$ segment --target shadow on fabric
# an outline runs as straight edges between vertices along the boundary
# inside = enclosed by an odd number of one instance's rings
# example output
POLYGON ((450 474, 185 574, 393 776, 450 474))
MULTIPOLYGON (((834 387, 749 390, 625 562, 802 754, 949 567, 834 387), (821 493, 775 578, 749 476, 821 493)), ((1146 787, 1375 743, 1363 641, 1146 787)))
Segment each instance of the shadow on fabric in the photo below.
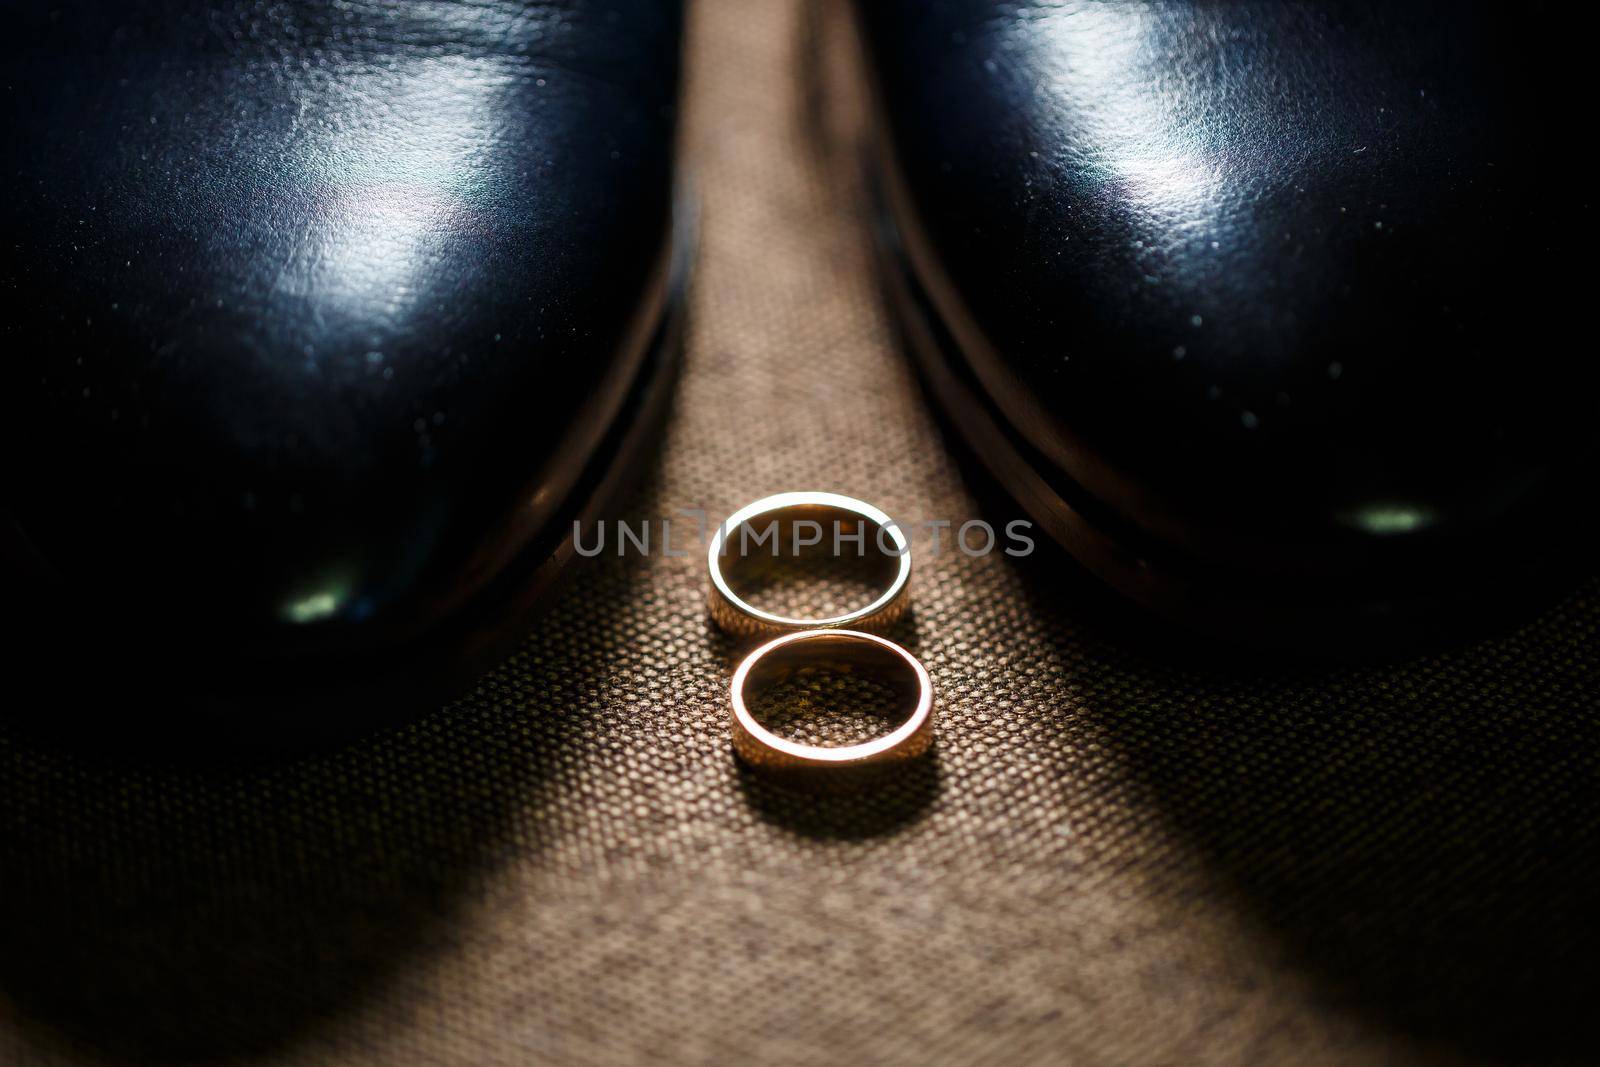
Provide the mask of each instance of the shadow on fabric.
POLYGON ((0 730, 0 995, 15 1005, 37 1039, 157 1062, 206 1061, 286 1047, 323 1021, 352 1010, 381 980, 446 943, 460 900, 512 849, 539 848, 537 814, 547 782, 585 716, 569 714, 604 677, 624 637, 583 619, 591 581, 638 585, 637 573, 598 575, 605 567, 637 571, 637 559, 608 561, 579 577, 541 625, 571 630, 563 641, 542 640, 539 660, 516 656, 486 678, 471 698, 339 747, 251 766, 186 751, 164 762, 147 753, 82 752, 0 730))
MULTIPOLYGON (((1424 1040, 1448 1042, 1467 1052, 1519 1060, 1586 1056, 1592 1048, 1592 995, 1600 936, 1593 912, 1600 895, 1600 811, 1593 801, 1600 774, 1600 583, 1590 580, 1530 622, 1469 644, 1385 664, 1284 668, 1277 654, 1223 653, 1164 631, 1143 642, 1128 642, 1125 621, 1063 620, 1050 628, 1093 730, 1146 783, 1170 824, 1195 843, 1239 892, 1244 907, 1265 920, 1324 983, 1331 999, 1424 1040)), ((1060 603, 1088 604, 1082 572, 1053 548, 1023 562, 1033 612, 1058 617, 1060 603)))

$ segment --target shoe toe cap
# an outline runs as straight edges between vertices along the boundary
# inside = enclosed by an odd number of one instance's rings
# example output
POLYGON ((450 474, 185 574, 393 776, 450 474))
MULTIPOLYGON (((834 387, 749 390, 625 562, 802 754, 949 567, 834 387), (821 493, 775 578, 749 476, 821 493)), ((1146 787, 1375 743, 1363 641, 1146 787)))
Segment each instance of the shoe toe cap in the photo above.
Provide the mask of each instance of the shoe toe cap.
POLYGON ((669 5, 638 5, 628 34, 597 14, 530 15, 515 5, 413 11, 276 9, 264 26, 242 4, 202 12, 158 2, 27 27, 7 81, 36 87, 12 98, 14 139, 3 182, 10 233, 3 278, 18 311, 10 317, 10 513, 34 550, 71 590, 95 590, 180 628, 237 638, 337 646, 435 622, 554 514, 617 411, 643 360, 640 338, 659 299, 669 206, 677 27, 669 5))
POLYGON ((1555 247, 1589 221, 1587 208, 1549 196, 1548 133, 1562 124, 1559 107, 1528 111, 1540 83, 1494 71, 1473 18, 1438 20, 1380 10, 1337 15, 1300 8, 1245 12, 1233 5, 1086 5, 1021 9, 1015 19, 967 19, 949 2, 902 41, 887 38, 883 8, 867 16, 903 196, 919 231, 923 259, 956 295, 972 367, 1019 433, 1045 458, 1141 529, 1220 561, 1251 566, 1339 547, 1358 559, 1421 535, 1473 536, 1510 521, 1552 490, 1592 441, 1590 374, 1561 336, 1581 298, 1555 247))

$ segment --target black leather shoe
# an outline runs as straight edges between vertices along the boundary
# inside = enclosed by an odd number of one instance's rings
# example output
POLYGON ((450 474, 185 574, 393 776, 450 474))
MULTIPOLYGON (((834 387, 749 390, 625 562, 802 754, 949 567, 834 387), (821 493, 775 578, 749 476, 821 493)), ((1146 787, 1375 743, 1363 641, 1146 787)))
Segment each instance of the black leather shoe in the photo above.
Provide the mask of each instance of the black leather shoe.
POLYGON ((464 661, 547 584, 570 550, 573 519, 596 512, 649 436, 666 396, 677 280, 671 187, 680 8, 664 0, 450 3, 120 1, 64 8, 25 4, 7 14, 3 83, 8 117, 0 200, 4 220, 5 496, 12 578, 71 625, 138 642, 169 681, 192 681, 210 662, 233 694, 273 681, 361 677, 409 689, 419 664, 464 661))
POLYGON ((1053 535, 1096 572, 1148 605, 1208 628, 1271 641, 1367 636, 1497 603, 1543 573, 1535 564, 1572 565, 1566 547, 1589 515, 1598 412, 1591 357, 1580 346, 1588 280, 1563 260, 1593 247, 1592 192, 1569 185, 1571 136, 1587 124, 1588 34, 1542 7, 1443 3, 992 3, 987 0, 873 0, 855 6, 878 119, 873 159, 890 287, 930 387, 982 458, 1053 535))

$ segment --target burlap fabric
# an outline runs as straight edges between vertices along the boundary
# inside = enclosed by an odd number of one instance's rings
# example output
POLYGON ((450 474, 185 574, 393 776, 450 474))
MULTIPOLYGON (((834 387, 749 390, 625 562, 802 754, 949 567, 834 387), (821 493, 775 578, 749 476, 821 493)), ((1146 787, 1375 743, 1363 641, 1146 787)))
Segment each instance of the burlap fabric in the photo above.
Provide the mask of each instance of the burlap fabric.
MULTIPOLYGON (((560 602, 514 656, 456 704, 336 750, 247 770, 85 754, 0 733, 0 1063, 239 1059, 280 1064, 523 1064, 535 1062, 1234 1063, 1592 1059, 1596 884, 1597 600, 1593 584, 1481 641, 1377 666, 1294 666, 1160 638, 1110 608, 1052 552, 1019 561, 947 553, 918 561, 916 618, 899 633, 928 665, 940 693, 937 761, 879 791, 818 798, 775 791, 734 764, 723 717, 729 646, 706 628, 699 560, 656 556, 582 562, 560 602)), ((813 16, 795 2, 726 0, 693 11, 685 149, 704 203, 702 252, 678 411, 634 518, 702 506, 714 516, 781 488, 832 488, 913 518, 1009 517, 1005 501, 981 503, 918 393, 872 285, 860 192, 819 146, 820 107, 803 74, 820 51, 813 16)))

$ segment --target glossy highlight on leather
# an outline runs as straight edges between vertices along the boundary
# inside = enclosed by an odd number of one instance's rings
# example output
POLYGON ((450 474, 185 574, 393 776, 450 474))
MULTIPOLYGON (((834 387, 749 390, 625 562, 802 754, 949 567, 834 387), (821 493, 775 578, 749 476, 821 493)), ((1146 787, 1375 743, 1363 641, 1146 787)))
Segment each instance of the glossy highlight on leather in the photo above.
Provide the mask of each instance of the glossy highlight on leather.
POLYGON ((6 508, 36 571, 68 598, 91 598, 126 617, 244 644, 313 650, 375 644, 424 631, 477 595, 563 509, 642 371, 665 297, 680 22, 677 4, 653 2, 283 3, 147 1, 13 10, 3 54, 8 136, 0 179, 0 288, 6 295, 6 508))
POLYGON ((1560 245, 1593 239, 1590 198, 1563 193, 1561 144, 1580 123, 1585 76, 1571 45, 1551 40, 1553 9, 1426 3, 1077 2, 893 1, 855 5, 876 94, 883 179, 908 266, 976 389, 1035 464, 1144 558, 1194 572, 1221 568, 1239 582, 1389 580, 1446 553, 1495 567, 1505 539, 1540 542, 1539 526, 1573 516, 1572 483, 1596 452, 1594 373, 1570 341, 1581 322, 1582 283, 1559 263, 1560 245))

